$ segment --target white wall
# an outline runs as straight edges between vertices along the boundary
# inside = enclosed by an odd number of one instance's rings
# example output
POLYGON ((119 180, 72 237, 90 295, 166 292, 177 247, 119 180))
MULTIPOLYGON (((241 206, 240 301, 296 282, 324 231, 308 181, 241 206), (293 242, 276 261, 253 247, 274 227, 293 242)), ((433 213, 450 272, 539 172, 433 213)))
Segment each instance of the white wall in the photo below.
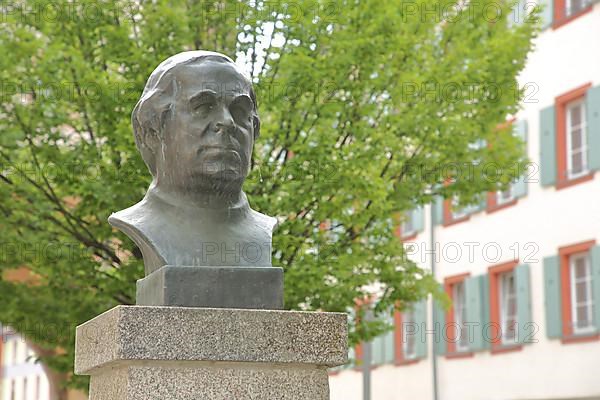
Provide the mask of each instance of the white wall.
MULTIPOLYGON (((451 359, 438 356, 439 400, 493 400, 552 399, 600 396, 600 341, 564 344, 546 337, 542 258, 557 253, 559 247, 592 239, 600 240, 600 172, 593 180, 560 190, 544 188, 538 183, 529 184, 527 196, 519 200, 517 205, 489 214, 482 212, 472 215, 469 221, 435 229, 436 240, 449 255, 460 247, 463 257, 457 261, 440 259, 437 265, 437 279, 442 282, 444 277, 469 272, 473 275, 486 273, 489 266, 514 259, 516 248, 521 261, 528 255, 531 274, 532 319, 540 328, 535 338, 538 342, 524 346, 522 351, 492 354, 488 351, 476 353, 473 358, 451 359), (491 243, 503 250, 499 260, 491 260, 495 254, 483 255, 482 246, 491 243), (469 260, 469 248, 465 242, 478 242, 473 260, 469 260)), ((527 65, 519 78, 521 85, 532 82, 538 90, 525 105, 517 117, 528 121, 528 153, 531 160, 539 165, 539 110, 554 103, 555 97, 590 82, 595 86, 600 84, 600 4, 596 4, 593 11, 555 30, 546 30, 535 40, 535 50, 530 54, 527 65)), ((431 344, 428 359, 412 365, 379 367, 372 371, 372 400, 432 399, 431 344)), ((347 370, 331 377, 331 400, 362 400, 362 372, 347 370)), ((415 239, 419 249, 432 248, 426 230, 415 239)), ((422 251, 412 256, 424 267, 429 267, 430 256, 422 251)))

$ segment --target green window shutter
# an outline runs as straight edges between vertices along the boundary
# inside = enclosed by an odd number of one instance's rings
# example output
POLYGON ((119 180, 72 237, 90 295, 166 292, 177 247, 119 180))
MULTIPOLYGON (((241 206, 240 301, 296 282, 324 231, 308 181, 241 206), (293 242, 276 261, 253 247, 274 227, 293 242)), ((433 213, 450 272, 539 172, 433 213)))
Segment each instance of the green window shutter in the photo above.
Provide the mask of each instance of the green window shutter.
POLYGON ((387 314, 387 320, 390 325, 394 326, 394 329, 390 331, 385 333, 383 337, 383 363, 393 363, 395 360, 395 331, 396 327, 395 327, 393 315, 391 312, 387 314))
MULTIPOLYGON (((523 154, 527 157, 528 137, 528 125, 526 120, 518 120, 513 123, 513 134, 520 139, 523 143, 523 154)), ((527 184, 526 179, 528 178, 526 173, 525 173, 518 177, 516 181, 513 185, 513 192, 515 197, 519 198, 523 197, 527 195, 527 184)))
POLYGON ((592 293, 594 316, 594 322, 597 330, 600 330, 600 246, 596 246, 592 247, 590 257, 591 261, 592 283, 592 293))
POLYGON ((415 304, 414 307, 415 323, 417 327, 416 344, 415 350, 416 358, 421 359, 427 357, 427 335, 422 334, 424 329, 427 324, 427 300, 425 299, 415 304))
POLYGON ((348 369, 356 366, 357 364, 355 346, 350 346, 348 352, 348 363, 341 367, 344 369, 348 369))
POLYGON ((434 300, 433 311, 433 321, 435 334, 433 336, 433 346, 435 355, 445 355, 447 352, 447 345, 445 332, 446 316, 446 312, 438 302, 434 300))
POLYGON ((600 170, 600 86, 596 86, 588 90, 586 94, 586 106, 587 128, 589 168, 593 170, 600 170))
POLYGON ((485 211, 487 208, 487 191, 486 193, 482 195, 481 199, 477 205, 477 211, 485 211))
POLYGON ((383 363, 387 364, 389 363, 393 363, 395 354, 394 353, 394 331, 386 333, 383 337, 383 363))
POLYGON ((533 337, 533 333, 535 332, 532 319, 530 285, 530 268, 528 264, 520 264, 515 269, 515 278, 517 301, 517 312, 518 342, 525 344, 532 343, 533 337))
POLYGON ((515 136, 521 139, 521 140, 524 144, 524 153, 527 154, 528 127, 527 120, 516 120, 513 124, 513 132, 514 136, 515 136))
MULTIPOLYGON (((384 333, 380 335, 373 339, 371 346, 372 352, 372 363, 375 365, 379 365, 394 362, 394 331, 393 330, 384 333)), ((385 320, 388 324, 393 324, 393 317, 386 313, 385 320)))
POLYGON ((418 207, 411 212, 413 212, 414 222, 415 231, 418 232, 423 232, 425 223, 424 222, 424 211, 423 206, 418 207))
POLYGON ((492 335, 491 330, 487 329, 491 321, 490 312, 490 303, 489 301, 490 297, 489 278, 489 274, 484 274, 479 276, 480 282, 482 303, 481 307, 482 315, 482 327, 480 328, 482 337, 482 343, 483 349, 491 349, 491 338, 488 336, 492 335))
POLYGON ((373 339, 371 343, 371 361, 373 365, 378 365, 390 363, 394 362, 394 331, 390 331, 382 334, 373 339))
POLYGON ((485 211, 487 208, 487 192, 483 194, 481 199, 478 204, 478 211, 485 211))
POLYGON ((554 7, 553 0, 539 0, 539 4, 542 8, 541 13, 540 11, 539 17, 541 20, 541 24, 543 30, 551 26, 553 21, 554 7))
POLYGON ((479 198, 478 202, 473 205, 468 208, 470 208, 468 213, 471 214, 477 213, 477 212, 485 210, 487 207, 487 192, 480 195, 479 194, 479 198))
POLYGON ((547 336, 550 338, 558 338, 562 337, 562 325, 561 296, 560 263, 558 256, 552 256, 543 258, 544 273, 545 299, 546 327, 547 329, 547 336))
MULTIPOLYGON (((348 363, 343 366, 342 368, 351 368, 357 366, 358 364, 357 356, 356 351, 356 345, 354 346, 349 346, 348 351, 348 363)), ((352 321, 356 321, 357 316, 356 315, 356 310, 353 308, 348 308, 346 311, 347 317, 349 322, 352 321)))
POLYGON ((383 354, 383 341, 382 336, 377 336, 372 340, 371 345, 371 354, 372 358, 371 363, 374 365, 378 365, 383 364, 384 357, 383 354))
POLYGON ((556 155, 556 133, 555 110, 554 105, 540 110, 540 162, 541 182, 542 186, 550 186, 555 184, 557 176, 556 155))
POLYGON ((461 332, 461 334, 469 334, 474 333, 474 337, 469 337, 469 349, 473 351, 479 351, 485 349, 485 341, 483 335, 483 316, 482 281, 479 276, 476 276, 465 279, 466 318, 466 323, 472 324, 475 328, 470 327, 466 328, 467 332, 461 332))
POLYGON ((528 189, 528 184, 525 179, 528 179, 527 175, 521 175, 516 181, 513 185, 513 192, 515 197, 518 198, 526 197, 528 189))
POLYGON ((434 225, 444 224, 443 223, 443 198, 438 196, 434 200, 431 205, 433 208, 433 214, 434 222, 433 220, 434 225))

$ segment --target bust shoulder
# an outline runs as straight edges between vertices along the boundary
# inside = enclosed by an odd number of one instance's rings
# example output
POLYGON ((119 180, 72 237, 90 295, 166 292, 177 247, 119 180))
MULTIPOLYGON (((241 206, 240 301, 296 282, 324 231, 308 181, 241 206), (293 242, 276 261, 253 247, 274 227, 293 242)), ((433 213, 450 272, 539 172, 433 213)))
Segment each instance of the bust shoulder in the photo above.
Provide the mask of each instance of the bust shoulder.
POLYGON ((151 213, 151 207, 145 198, 142 201, 126 209, 114 213, 108 218, 108 222, 114 227, 126 234, 137 246, 140 250, 142 254, 146 271, 153 271, 167 264, 165 258, 161 256, 156 244, 151 239, 152 235, 148 232, 152 230, 151 224, 159 222, 158 215, 151 213))
POLYGON ((258 225, 266 231, 271 234, 278 226, 278 222, 276 218, 266 215, 252 209, 250 209, 250 215, 258 225))

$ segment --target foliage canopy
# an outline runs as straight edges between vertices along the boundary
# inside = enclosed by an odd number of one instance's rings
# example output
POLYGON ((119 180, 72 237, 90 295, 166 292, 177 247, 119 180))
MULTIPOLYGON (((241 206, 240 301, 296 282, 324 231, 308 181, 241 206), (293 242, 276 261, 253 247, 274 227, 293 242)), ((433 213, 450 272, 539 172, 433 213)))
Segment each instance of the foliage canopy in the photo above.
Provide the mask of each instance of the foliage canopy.
MULTIPOLYGON (((0 30, 0 78, 2 85, 0 132, 0 218, 2 250, 0 269, 6 273, 25 265, 34 275, 29 283, 0 280, 3 304, 0 319, 27 333, 32 341, 49 351, 44 361, 59 373, 72 372, 74 327, 117 304, 134 304, 135 280, 144 275, 139 252, 131 242, 105 222, 110 213, 140 201, 151 178, 135 148, 129 116, 151 71, 162 60, 182 50, 204 49, 222 52, 238 60, 252 76, 257 91, 262 127, 255 149, 253 169, 245 187, 253 208, 281 219, 274 241, 273 264, 285 268, 287 308, 336 311, 349 310, 377 284, 381 294, 376 303, 376 311, 418 300, 436 287, 428 274, 403 257, 403 249, 395 235, 393 215, 430 202, 436 196, 460 196, 463 202, 477 202, 477 194, 504 186, 512 177, 508 172, 495 180, 478 173, 465 178, 463 169, 445 166, 480 166, 493 162, 502 172, 524 166, 517 139, 496 126, 517 111, 523 90, 517 89, 516 76, 522 70, 536 30, 536 23, 512 23, 511 2, 486 0, 457 6, 453 0, 386 0, 265 2, 213 1, 22 1, 5 10, 0 30), (484 141, 490 146, 473 146, 484 141)), ((369 337, 382 329, 360 320, 353 330, 352 339, 369 337)))

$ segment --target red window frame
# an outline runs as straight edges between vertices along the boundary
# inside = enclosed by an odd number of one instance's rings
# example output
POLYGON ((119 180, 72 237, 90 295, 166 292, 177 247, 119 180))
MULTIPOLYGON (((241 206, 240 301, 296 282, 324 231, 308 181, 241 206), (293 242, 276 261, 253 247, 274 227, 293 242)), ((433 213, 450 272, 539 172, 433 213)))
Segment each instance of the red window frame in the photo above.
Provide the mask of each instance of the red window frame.
MULTIPOLYGON (((573 179, 568 179, 567 174, 567 147, 566 110, 566 106, 570 103, 585 97, 588 89, 592 87, 592 83, 590 82, 561 95, 555 98, 556 148, 556 164, 557 172, 556 189, 558 190, 572 186, 576 184, 591 180, 594 176, 594 171, 580 177, 573 179)), ((586 119, 590 118, 586 113, 586 119)))
POLYGON ((395 235, 402 241, 410 241, 416 239, 419 233, 420 232, 416 232, 410 235, 406 236, 403 235, 402 230, 402 217, 403 217, 401 213, 395 213, 394 218, 396 224, 395 235))
POLYGON ((456 331, 453 327, 455 322, 455 315, 453 293, 453 286, 464 281, 472 275, 468 272, 444 278, 444 289, 446 293, 453 301, 452 305, 446 313, 446 324, 443 330, 442 340, 446 339, 443 335, 448 334, 447 341, 446 358, 450 359, 470 357, 474 355, 472 351, 456 351, 456 331), (448 329, 451 325, 452 329, 448 329))
POLYGON ((583 9, 573 15, 567 16, 565 14, 566 0, 554 0, 553 5, 553 18, 552 29, 557 29, 563 26, 577 18, 590 12, 593 8, 594 2, 593 2, 583 9))
MULTIPOLYGON (((360 361, 362 362, 364 357, 363 346, 362 341, 356 344, 354 348, 355 352, 355 358, 357 362, 356 363, 353 368, 353 370, 358 371, 362 370, 362 367, 359 362, 360 361)), ((369 304, 373 299, 366 297, 364 298, 359 298, 354 301, 355 305, 354 308, 357 314, 355 317, 359 323, 358 313, 359 309, 364 306, 369 304)))
POLYGON ((516 204, 517 204, 518 200, 519 199, 515 198, 510 201, 500 205, 497 204, 497 193, 495 192, 488 192, 487 197, 487 205, 486 212, 489 214, 512 206, 516 204))
POLYGON ((394 351, 395 365, 399 366, 413 364, 418 362, 421 360, 418 358, 410 359, 406 359, 404 355, 403 342, 402 340, 403 336, 403 322, 402 313, 396 310, 394 313, 394 322, 395 326, 394 335, 394 351))
POLYGON ((444 199, 443 206, 443 226, 445 227, 462 222, 469 220, 471 215, 469 214, 459 218, 453 218, 452 211, 452 199, 444 199))
POLYGON ((489 276, 489 287, 490 323, 490 329, 488 330, 491 341, 491 350, 492 354, 502 353, 512 351, 519 351, 522 349, 522 345, 518 344, 512 345, 502 345, 500 334, 501 332, 501 315, 499 294, 500 296, 499 285, 499 276, 504 273, 513 271, 518 264, 518 260, 514 260, 491 266, 488 268, 489 276))
POLYGON ((357 361, 363 361, 364 354, 363 353, 363 349, 362 342, 361 342, 355 345, 355 358, 357 362, 354 367, 353 369, 356 371, 360 371, 362 370, 362 366, 358 365, 360 363, 357 361))
POLYGON ((600 334, 595 333, 588 335, 579 335, 575 336, 573 333, 572 320, 571 283, 570 271, 569 266, 570 256, 577 253, 588 252, 596 243, 596 239, 587 241, 561 247, 559 249, 561 292, 562 335, 562 343, 570 343, 596 340, 600 338, 600 334))

